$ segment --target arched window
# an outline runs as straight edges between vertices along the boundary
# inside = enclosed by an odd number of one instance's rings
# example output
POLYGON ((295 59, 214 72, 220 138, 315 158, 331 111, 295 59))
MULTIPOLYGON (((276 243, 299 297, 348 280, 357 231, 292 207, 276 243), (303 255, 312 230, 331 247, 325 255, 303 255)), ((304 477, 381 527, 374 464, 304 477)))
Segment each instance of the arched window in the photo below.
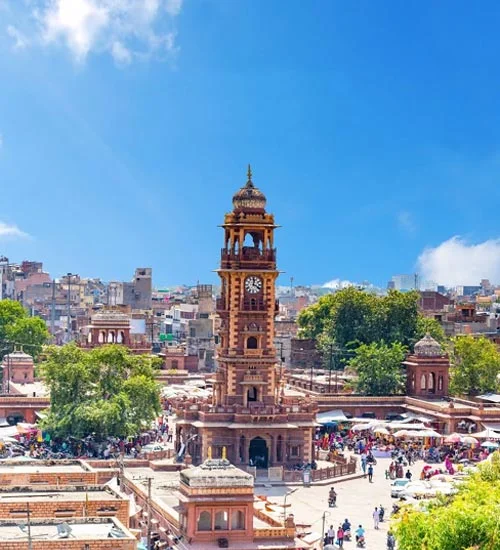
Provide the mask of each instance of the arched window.
POLYGON ((246 443, 246 439, 244 435, 240 435, 239 449, 239 453, 240 461, 242 464, 245 460, 246 443))
POLYGON ((93 333, 89 332, 88 336, 87 340, 88 338, 88 343, 92 343, 92 334, 93 333))
POLYGON ((231 529, 234 530, 244 530, 245 528, 245 514, 240 510, 233 510, 231 516, 231 529))
POLYGON ((420 388, 420 389, 425 390, 427 387, 427 383, 426 376, 427 375, 423 374, 421 375, 420 388))
POLYGON ((119 331, 117 335, 117 343, 123 343, 124 341, 124 331, 119 331))
POLYGON ((250 389, 249 387, 247 394, 247 398, 248 402, 253 402, 257 401, 258 393, 258 391, 256 387, 251 387, 250 389))
POLYGON ((277 462, 282 462, 283 450, 283 442, 282 437, 280 434, 277 439, 277 446, 276 450, 277 462))
POLYGON ((443 376, 439 376, 438 379, 438 391, 443 391, 443 376))
POLYGON ((216 512, 215 516, 214 527, 215 530, 228 530, 228 512, 224 510, 225 511, 220 511, 216 512))
POLYGON ((415 390, 416 380, 415 373, 412 373, 411 380, 411 386, 412 390, 415 390))
POLYGON ((106 340, 106 335, 105 331, 101 331, 99 332, 98 341, 100 343, 104 343, 106 340))
POLYGON ((108 333, 107 342, 110 343, 114 343, 115 341, 115 333, 113 331, 109 331, 108 333))
POLYGON ((197 525, 197 530, 200 531, 210 531, 212 528, 212 522, 211 513, 208 511, 202 511, 199 515, 197 525))
POLYGON ((428 377, 428 391, 430 392, 434 392, 435 390, 435 374, 432 372, 431 372, 428 377))
POLYGON ((256 337, 252 336, 247 338, 247 349, 257 349, 258 345, 258 342, 256 337))

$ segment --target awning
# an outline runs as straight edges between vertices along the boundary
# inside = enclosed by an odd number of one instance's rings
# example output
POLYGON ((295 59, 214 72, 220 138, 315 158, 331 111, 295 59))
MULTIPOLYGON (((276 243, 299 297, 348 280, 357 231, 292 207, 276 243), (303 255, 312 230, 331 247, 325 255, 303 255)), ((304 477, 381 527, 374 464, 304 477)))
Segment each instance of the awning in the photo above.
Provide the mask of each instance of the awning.
POLYGON ((493 430, 499 432, 500 432, 500 423, 493 423, 483 422, 484 428, 486 429, 493 430))
POLYGON ((8 423, 6 418, 2 417, 0 419, 0 427, 7 427, 11 425, 8 423))
POLYGON ((344 422, 348 420, 342 410, 330 410, 332 411, 322 412, 317 414, 316 419, 320 424, 325 424, 331 422, 344 422))
POLYGON ((500 394, 489 393, 487 394, 481 395, 476 398, 480 399, 484 401, 487 401, 495 403, 500 403, 500 394))
POLYGON ((424 423, 432 422, 436 419, 423 415, 421 415, 411 412, 405 412, 407 413, 402 413, 401 416, 406 420, 400 421, 401 423, 408 422, 412 420, 417 420, 424 423))

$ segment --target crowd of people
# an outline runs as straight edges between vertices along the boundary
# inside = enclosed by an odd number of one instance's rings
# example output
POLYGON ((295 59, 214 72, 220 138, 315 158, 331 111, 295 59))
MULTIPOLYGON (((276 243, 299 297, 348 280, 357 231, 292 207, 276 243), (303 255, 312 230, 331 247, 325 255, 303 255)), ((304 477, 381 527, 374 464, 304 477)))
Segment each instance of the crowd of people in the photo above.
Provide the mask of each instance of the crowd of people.
POLYGON ((162 416, 154 427, 134 437, 123 438, 115 437, 100 437, 96 434, 92 434, 80 439, 75 437, 57 438, 52 438, 49 432, 44 433, 36 427, 27 433, 21 433, 14 437, 17 443, 11 442, 3 447, 3 458, 11 458, 22 453, 34 459, 69 459, 76 458, 115 459, 120 456, 135 458, 141 456, 145 447, 155 443, 165 448, 172 442, 173 434, 167 418, 162 416))

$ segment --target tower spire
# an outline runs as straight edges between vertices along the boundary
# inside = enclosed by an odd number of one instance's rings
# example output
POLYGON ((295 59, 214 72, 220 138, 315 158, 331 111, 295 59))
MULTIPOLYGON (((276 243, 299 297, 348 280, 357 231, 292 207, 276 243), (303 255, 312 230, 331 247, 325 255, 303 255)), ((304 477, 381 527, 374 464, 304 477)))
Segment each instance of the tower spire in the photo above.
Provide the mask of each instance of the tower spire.
POLYGON ((251 166, 252 165, 248 164, 247 176, 248 180, 247 181, 247 185, 252 185, 253 187, 252 177, 252 173, 251 166))

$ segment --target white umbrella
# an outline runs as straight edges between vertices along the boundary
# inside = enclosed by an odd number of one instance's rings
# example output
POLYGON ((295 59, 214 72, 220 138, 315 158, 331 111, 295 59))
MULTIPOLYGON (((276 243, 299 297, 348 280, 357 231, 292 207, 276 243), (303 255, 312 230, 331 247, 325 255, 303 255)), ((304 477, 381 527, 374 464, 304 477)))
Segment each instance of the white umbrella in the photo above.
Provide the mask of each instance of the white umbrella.
POLYGON ((480 432, 472 434, 470 434, 474 437, 480 439, 500 439, 500 432, 498 432, 489 428, 488 428, 480 432))
POLYGON ((384 435, 389 435, 390 433, 387 429, 383 427, 378 427, 380 428, 374 428, 374 433, 384 435))
POLYGON ((486 441, 482 443, 481 446, 482 447, 493 449, 498 449, 500 446, 500 445, 498 442, 490 441, 486 441))
POLYGON ((436 431, 431 429, 427 430, 425 430, 421 432, 421 436, 426 437, 439 438, 444 437, 436 431))

